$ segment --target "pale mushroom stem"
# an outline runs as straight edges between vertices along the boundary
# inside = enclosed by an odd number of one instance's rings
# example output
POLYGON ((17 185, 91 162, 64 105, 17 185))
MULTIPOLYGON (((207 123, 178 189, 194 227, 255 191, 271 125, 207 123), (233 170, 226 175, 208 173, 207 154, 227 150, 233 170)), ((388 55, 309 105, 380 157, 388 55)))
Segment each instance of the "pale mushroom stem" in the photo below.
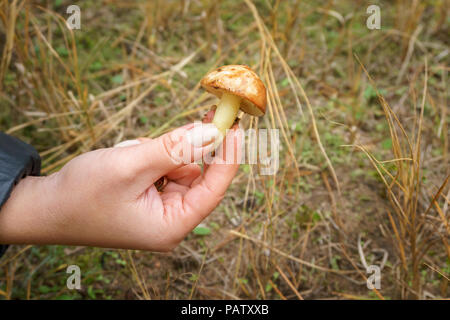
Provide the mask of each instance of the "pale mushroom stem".
POLYGON ((215 112, 214 117, 212 121, 222 134, 222 139, 226 134, 226 130, 231 128, 236 118, 240 107, 241 97, 228 93, 223 93, 223 94, 215 112))

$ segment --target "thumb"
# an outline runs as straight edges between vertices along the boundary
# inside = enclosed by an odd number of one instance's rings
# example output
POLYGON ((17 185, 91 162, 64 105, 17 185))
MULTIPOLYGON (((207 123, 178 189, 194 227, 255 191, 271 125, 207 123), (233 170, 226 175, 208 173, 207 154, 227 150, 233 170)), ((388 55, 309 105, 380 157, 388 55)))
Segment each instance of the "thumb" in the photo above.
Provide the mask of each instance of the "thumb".
POLYGON ((139 144, 122 148, 124 151, 128 149, 125 161, 135 176, 143 179, 148 183, 152 183, 168 173, 182 166, 199 160, 206 154, 212 151, 216 140, 218 140, 221 134, 214 124, 203 124, 199 121, 191 124, 178 128, 155 139, 150 139, 139 144))

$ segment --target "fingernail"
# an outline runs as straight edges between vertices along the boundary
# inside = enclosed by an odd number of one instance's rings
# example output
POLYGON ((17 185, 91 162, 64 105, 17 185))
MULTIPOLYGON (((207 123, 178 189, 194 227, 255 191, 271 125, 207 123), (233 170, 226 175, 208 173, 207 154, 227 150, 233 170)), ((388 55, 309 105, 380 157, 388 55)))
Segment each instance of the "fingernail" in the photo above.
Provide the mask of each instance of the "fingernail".
POLYGON ((192 129, 188 131, 186 136, 189 143, 196 147, 200 147, 208 145, 214 141, 220 136, 220 132, 214 124, 201 124, 199 125, 195 125, 192 129))
POLYGON ((138 140, 127 140, 123 141, 113 146, 116 147, 126 147, 139 144, 142 143, 138 140))

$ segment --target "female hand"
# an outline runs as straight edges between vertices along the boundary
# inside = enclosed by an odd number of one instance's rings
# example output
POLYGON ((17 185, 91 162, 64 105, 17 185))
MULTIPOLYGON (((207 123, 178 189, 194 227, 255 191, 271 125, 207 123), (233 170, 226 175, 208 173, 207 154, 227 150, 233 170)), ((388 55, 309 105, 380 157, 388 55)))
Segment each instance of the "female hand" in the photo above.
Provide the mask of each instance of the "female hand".
MULTIPOLYGON (((196 226, 211 213, 221 200, 237 171, 239 165, 237 159, 228 164, 218 163, 215 158, 202 175, 200 166, 193 163, 212 151, 215 139, 220 134, 213 124, 197 126, 190 124, 153 139, 141 139, 139 144, 133 144, 123 147, 101 149, 86 153, 73 159, 58 172, 46 177, 27 177, 18 184, 0 212, 0 243, 16 243, 81 245, 161 251, 171 250, 196 226), (154 182, 164 175, 169 181, 161 193, 156 190, 154 182)), ((240 130, 230 130, 225 139, 227 147, 232 145, 237 155, 242 145, 242 134, 240 130)))

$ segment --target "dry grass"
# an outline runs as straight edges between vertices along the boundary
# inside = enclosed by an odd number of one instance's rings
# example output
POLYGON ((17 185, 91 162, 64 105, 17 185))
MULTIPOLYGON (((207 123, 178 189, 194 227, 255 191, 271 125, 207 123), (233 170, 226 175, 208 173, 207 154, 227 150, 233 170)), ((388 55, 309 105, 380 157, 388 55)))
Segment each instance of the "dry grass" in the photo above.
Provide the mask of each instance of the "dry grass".
POLYGON ((205 223, 212 233, 206 236, 191 235, 171 254, 89 248, 15 246, 0 263, 0 294, 6 298, 40 298, 235 299, 290 299, 447 298, 449 265, 448 224, 449 185, 447 88, 448 40, 440 38, 448 31, 448 20, 442 12, 446 2, 431 3, 400 1, 381 9, 386 30, 369 32, 365 27, 365 4, 346 0, 335 6, 331 0, 307 3, 300 1, 196 1, 168 2, 160 1, 138 2, 106 1, 83 8, 82 30, 72 31, 65 27, 65 5, 46 6, 28 1, 0 1, 0 50, 0 128, 37 146, 43 159, 43 174, 51 173, 79 154, 100 147, 109 147, 124 139, 145 136, 154 137, 188 121, 198 120, 215 101, 198 86, 203 73, 222 64, 241 63, 250 65, 261 75, 268 89, 268 112, 264 118, 256 119, 241 115, 246 128, 280 128, 280 169, 275 176, 259 175, 260 165, 242 167, 222 204, 205 223), (84 272, 83 291, 74 293, 64 288, 66 265, 79 264, 84 272), (382 289, 368 290, 366 268, 370 263, 382 266, 382 289))

